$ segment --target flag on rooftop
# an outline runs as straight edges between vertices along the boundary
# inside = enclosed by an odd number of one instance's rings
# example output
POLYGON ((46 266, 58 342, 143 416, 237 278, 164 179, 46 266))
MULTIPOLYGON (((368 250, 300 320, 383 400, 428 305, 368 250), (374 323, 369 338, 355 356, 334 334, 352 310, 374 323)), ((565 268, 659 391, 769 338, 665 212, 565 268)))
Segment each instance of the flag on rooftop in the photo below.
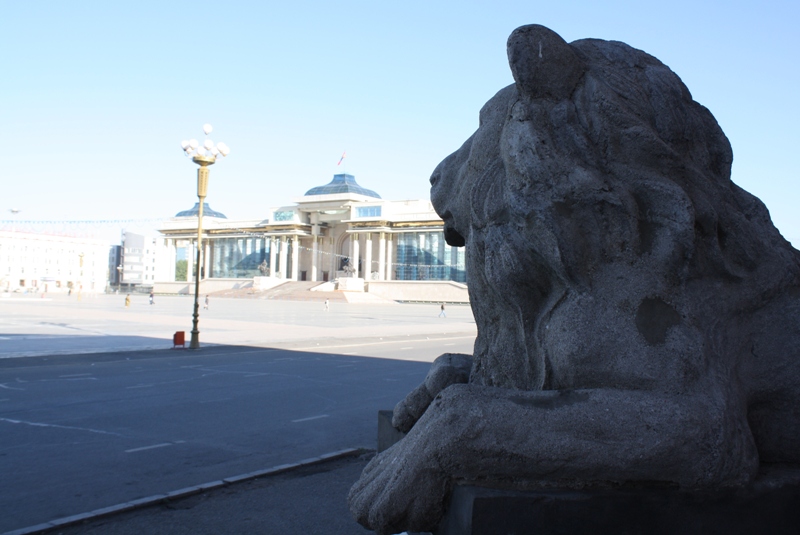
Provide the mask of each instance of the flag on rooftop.
POLYGON ((346 156, 346 150, 342 155, 338 163, 337 162, 337 166, 340 165, 345 158, 346 156))

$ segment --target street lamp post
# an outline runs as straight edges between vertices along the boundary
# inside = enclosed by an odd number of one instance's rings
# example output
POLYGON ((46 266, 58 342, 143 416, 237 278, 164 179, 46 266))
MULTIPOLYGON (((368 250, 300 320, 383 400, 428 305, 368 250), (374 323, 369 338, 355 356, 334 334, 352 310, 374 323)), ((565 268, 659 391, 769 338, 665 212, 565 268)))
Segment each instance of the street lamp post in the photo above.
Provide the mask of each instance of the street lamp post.
MULTIPOLYGON (((208 167, 214 164, 218 155, 225 157, 229 154, 229 149, 225 143, 214 144, 212 140, 206 138, 202 145, 195 139, 181 141, 181 146, 187 156, 192 157, 192 161, 199 166, 197 176, 197 195, 199 200, 198 211, 197 252, 193 314, 193 327, 191 332, 190 349, 200 349, 198 324, 199 318, 199 287, 202 270, 202 223, 204 203, 207 192, 209 173, 208 167)), ((206 136, 211 133, 213 127, 209 124, 204 124, 203 131, 206 136)))

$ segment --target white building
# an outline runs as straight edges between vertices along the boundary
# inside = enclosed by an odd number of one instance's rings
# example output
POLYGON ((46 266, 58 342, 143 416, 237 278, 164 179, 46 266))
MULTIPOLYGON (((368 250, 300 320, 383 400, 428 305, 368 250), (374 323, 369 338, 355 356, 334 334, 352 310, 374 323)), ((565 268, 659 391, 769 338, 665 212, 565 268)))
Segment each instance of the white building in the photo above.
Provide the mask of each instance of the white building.
POLYGON ((159 237, 143 235, 126 231, 122 234, 122 247, 118 266, 119 278, 118 283, 129 290, 135 287, 152 288, 157 279, 163 279, 165 275, 157 276, 159 268, 164 269, 168 260, 163 257, 166 252, 159 237))
POLYGON ((21 231, 0 231, 0 290, 5 292, 24 291, 66 291, 102 292, 106 289, 108 278, 108 265, 109 243, 104 240, 46 234, 38 234, 21 231))
MULTIPOLYGON (((444 241, 443 224, 428 200, 385 201, 377 193, 359 186, 352 175, 339 174, 328 184, 310 189, 292 205, 267 208, 263 217, 250 220, 230 220, 224 215, 204 206, 202 267, 200 271, 205 291, 242 286, 242 279, 253 279, 262 275, 281 280, 321 282, 351 278, 360 279, 367 284, 394 281, 430 281, 453 282, 465 289, 466 275, 463 248, 452 248, 444 241)), ((162 223, 160 230, 167 259, 164 279, 157 278, 156 292, 191 293, 188 285, 197 269, 187 269, 184 280, 176 280, 175 267, 179 257, 187 259, 190 267, 196 262, 197 219, 199 205, 162 223)))

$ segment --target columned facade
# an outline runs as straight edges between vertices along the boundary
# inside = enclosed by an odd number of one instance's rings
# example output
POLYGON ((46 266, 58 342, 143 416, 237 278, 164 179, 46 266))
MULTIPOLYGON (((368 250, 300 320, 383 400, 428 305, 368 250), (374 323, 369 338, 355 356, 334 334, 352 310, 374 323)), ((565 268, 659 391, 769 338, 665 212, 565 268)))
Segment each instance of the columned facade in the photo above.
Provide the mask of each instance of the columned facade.
MULTIPOLYGON (((230 220, 220 213, 204 207, 203 231, 203 278, 220 280, 250 278, 263 275, 284 280, 332 281, 345 276, 343 266, 349 262, 354 271, 351 275, 368 281, 419 280, 466 281, 463 248, 452 248, 444 242, 443 223, 427 200, 409 201, 384 201, 375 193, 360 187, 350 175, 336 175, 330 184, 310 190, 292 205, 268 208, 265 218, 249 220, 230 220)), ((167 282, 176 280, 177 262, 187 260, 186 281, 192 282, 192 267, 196 260, 195 245, 198 213, 189 210, 164 223, 160 229, 169 267, 161 271, 167 282)))

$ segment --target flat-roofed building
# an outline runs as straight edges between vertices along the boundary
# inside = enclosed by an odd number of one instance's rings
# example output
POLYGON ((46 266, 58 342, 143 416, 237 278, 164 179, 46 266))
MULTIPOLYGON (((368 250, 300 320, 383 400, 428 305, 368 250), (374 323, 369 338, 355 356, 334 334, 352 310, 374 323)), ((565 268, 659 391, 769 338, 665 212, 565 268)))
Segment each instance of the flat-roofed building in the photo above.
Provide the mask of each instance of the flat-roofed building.
POLYGON ((105 292, 108 282, 109 241, 80 237, 12 230, 13 231, 0 231, 0 290, 7 292, 22 292, 67 291, 105 292))

